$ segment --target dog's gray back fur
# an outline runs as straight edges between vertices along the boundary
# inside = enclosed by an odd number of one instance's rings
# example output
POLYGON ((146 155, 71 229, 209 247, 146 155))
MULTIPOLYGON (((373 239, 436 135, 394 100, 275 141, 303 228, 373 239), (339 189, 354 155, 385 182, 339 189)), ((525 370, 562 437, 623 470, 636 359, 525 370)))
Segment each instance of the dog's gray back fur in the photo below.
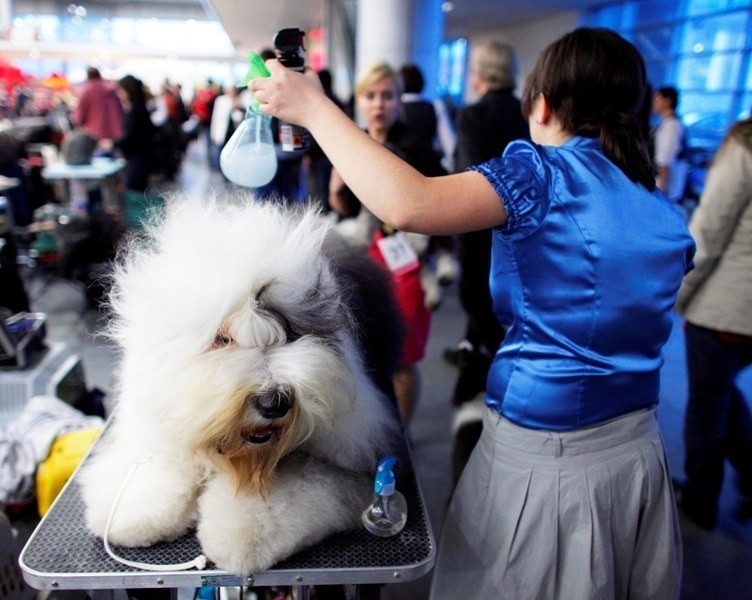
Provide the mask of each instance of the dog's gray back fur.
POLYGON ((325 244, 324 253, 329 259, 334 274, 345 297, 344 302, 351 310, 358 340, 364 353, 363 357, 366 369, 378 388, 394 398, 392 376, 400 363, 406 329, 393 290, 393 283, 388 271, 363 253, 363 249, 357 249, 333 232, 325 244))

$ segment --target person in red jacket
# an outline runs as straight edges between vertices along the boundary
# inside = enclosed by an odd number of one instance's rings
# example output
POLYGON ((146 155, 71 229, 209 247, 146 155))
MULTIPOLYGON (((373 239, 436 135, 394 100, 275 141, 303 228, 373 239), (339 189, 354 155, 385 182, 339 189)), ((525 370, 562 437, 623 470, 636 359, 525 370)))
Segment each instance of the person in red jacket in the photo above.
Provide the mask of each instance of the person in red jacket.
MULTIPOLYGON (((78 104, 71 115, 71 119, 74 125, 83 128, 101 142, 102 140, 113 141, 119 139, 122 135, 123 108, 114 88, 103 81, 99 69, 90 66, 87 71, 87 81, 84 85, 78 100, 78 104)), ((112 145, 105 142, 105 146, 112 145)))

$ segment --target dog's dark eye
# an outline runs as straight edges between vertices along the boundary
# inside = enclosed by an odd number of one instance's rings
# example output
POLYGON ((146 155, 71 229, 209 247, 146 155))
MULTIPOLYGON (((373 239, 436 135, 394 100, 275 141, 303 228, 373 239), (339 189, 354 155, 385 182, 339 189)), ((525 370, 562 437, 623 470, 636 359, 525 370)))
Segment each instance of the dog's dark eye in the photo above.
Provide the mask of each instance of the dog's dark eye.
POLYGON ((231 337, 219 331, 215 337, 214 341, 211 348, 221 348, 230 345, 233 341, 231 337))

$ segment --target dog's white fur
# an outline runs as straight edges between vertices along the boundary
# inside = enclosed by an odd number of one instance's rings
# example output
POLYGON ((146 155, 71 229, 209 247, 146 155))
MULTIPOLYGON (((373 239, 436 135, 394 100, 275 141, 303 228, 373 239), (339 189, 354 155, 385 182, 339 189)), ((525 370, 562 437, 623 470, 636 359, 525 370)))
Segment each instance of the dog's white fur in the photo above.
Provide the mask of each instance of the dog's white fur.
POLYGON ((195 526, 203 551, 219 568, 241 575, 257 572, 334 532, 356 528, 372 491, 371 478, 379 458, 391 450, 398 424, 393 410, 366 373, 352 316, 323 249, 332 228, 313 211, 297 216, 276 206, 248 201, 233 204, 173 197, 164 220, 153 226, 144 240, 133 243, 115 269, 111 301, 114 317, 110 332, 122 351, 118 377, 114 420, 80 475, 90 531, 102 537, 115 496, 134 463, 147 456, 127 482, 110 530, 111 543, 126 546, 144 546, 176 538, 195 526), (260 396, 277 401, 276 393, 293 398, 290 410, 280 417, 267 418, 258 410, 254 399, 260 396))

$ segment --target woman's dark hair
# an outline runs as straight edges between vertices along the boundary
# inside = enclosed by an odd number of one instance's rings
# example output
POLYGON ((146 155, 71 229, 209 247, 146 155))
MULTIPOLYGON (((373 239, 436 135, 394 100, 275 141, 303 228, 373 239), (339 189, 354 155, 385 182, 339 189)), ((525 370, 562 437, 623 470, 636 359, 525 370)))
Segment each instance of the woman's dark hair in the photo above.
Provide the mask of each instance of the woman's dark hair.
POLYGON ((132 105, 139 104, 145 104, 146 100, 146 96, 143 84, 141 81, 132 75, 127 75, 118 80, 118 86, 124 90, 127 96, 129 101, 132 105))
POLYGON ((543 51, 527 81, 523 97, 523 112, 527 117, 532 113, 535 100, 541 93, 566 132, 573 134, 598 138, 605 155, 633 181, 641 183, 649 190, 655 189, 655 179, 640 118, 648 87, 644 62, 636 47, 612 30, 599 28, 579 28, 562 37, 543 51))
POLYGON ((400 75, 402 79, 404 91, 406 93, 418 94, 422 92, 424 85, 424 78, 421 71, 417 65, 410 63, 403 65, 400 69, 400 75))

